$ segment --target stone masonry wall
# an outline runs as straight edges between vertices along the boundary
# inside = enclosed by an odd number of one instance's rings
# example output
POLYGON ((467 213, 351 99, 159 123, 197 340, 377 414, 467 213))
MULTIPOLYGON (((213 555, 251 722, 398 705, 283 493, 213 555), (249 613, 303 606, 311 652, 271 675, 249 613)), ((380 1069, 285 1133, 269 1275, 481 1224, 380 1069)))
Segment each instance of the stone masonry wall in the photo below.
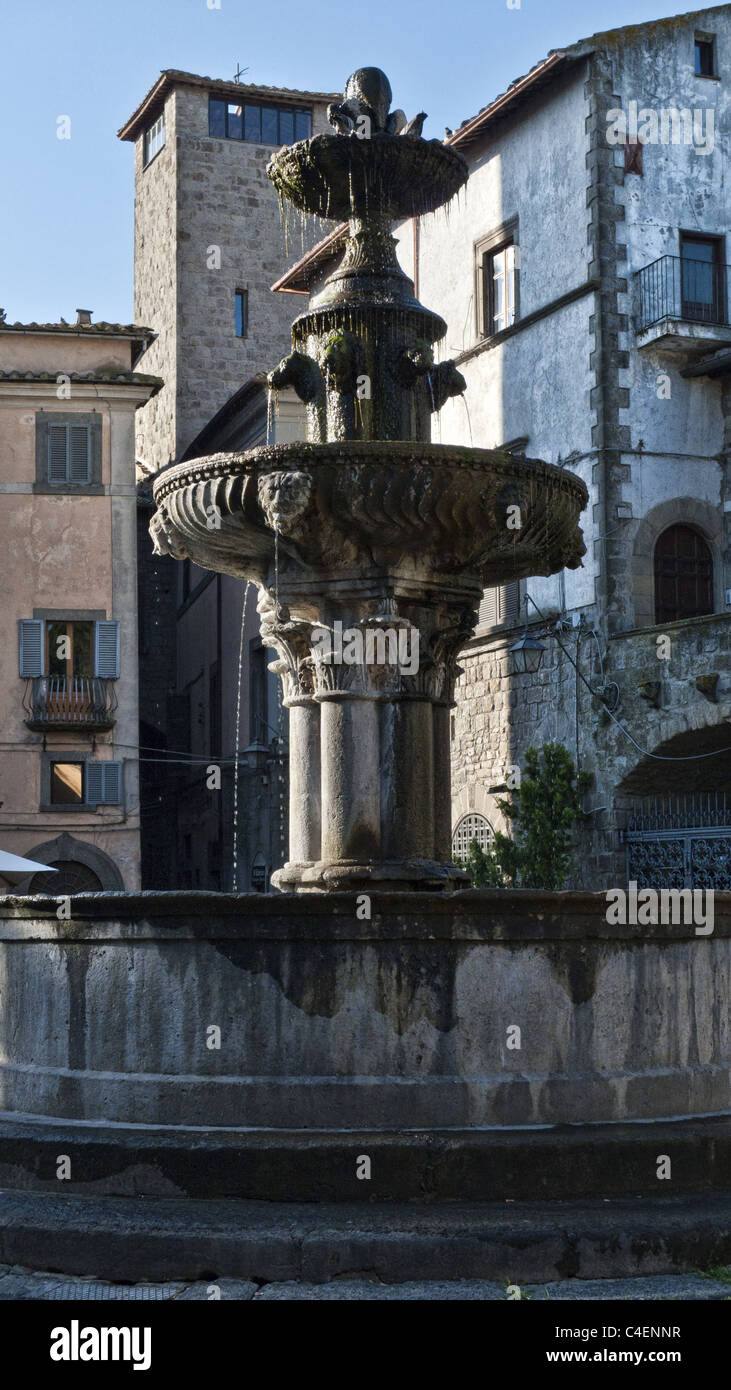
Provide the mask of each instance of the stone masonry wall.
POLYGON ((136 456, 158 470, 175 455, 177 368, 177 275, 175 251, 177 158, 175 96, 173 92, 165 104, 166 144, 147 167, 143 167, 143 135, 135 143, 134 316, 137 323, 153 328, 158 336, 139 360, 138 369, 163 378, 163 388, 136 414, 136 456))

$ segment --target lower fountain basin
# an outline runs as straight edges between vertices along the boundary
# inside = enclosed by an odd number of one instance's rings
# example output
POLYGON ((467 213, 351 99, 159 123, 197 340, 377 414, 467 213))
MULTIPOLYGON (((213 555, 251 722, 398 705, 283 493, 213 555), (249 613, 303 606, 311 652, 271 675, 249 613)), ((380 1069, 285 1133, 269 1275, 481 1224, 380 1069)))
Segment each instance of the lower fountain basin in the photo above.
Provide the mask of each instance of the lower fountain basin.
POLYGON ((460 575, 467 571, 485 587, 535 575, 550 575, 564 566, 578 568, 585 550, 578 519, 589 498, 583 480, 543 461, 517 458, 505 452, 426 443, 346 442, 325 444, 293 443, 201 458, 162 470, 153 486, 157 509, 150 527, 157 550, 193 560, 198 565, 264 582, 274 551, 274 530, 278 531, 282 556, 320 575, 397 570, 405 576, 460 575))
MULTIPOLYGON (((93 894, 71 899, 71 919, 59 921, 55 899, 5 898, 0 903, 0 1111, 79 1124, 146 1125, 189 1129, 386 1130, 504 1129, 717 1115, 730 1109, 728 1024, 718 1000, 729 998, 731 894, 716 894, 714 935, 700 938, 686 925, 619 926, 607 924, 604 894, 473 891, 446 896, 396 893, 372 896, 372 919, 360 920, 355 894, 297 897, 195 893, 93 894)), ((654 1158, 647 1182, 656 1183, 654 1158)))

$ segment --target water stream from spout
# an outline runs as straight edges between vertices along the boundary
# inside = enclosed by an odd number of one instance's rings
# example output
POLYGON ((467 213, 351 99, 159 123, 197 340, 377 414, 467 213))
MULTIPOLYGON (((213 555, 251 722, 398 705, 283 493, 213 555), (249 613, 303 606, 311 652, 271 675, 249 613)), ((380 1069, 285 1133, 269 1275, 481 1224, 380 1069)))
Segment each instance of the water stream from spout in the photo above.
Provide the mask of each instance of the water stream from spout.
POLYGON ((469 437, 470 447, 473 447, 473 436, 471 424, 471 420, 468 403, 463 392, 460 397, 464 406, 466 414, 469 437))
POLYGON ((238 822, 240 766, 241 704, 241 691, 243 676, 243 662, 247 603, 250 581, 246 580, 244 588, 241 619, 238 665, 235 734, 233 799, 232 892, 238 892, 238 865, 239 855, 238 822))

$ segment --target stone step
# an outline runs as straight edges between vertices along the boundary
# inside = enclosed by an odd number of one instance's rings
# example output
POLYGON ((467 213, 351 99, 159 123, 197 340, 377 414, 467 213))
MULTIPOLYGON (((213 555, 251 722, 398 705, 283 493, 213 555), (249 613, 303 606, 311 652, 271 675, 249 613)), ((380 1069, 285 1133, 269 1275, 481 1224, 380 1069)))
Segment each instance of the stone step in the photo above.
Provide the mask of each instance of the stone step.
POLYGON ((0 1301, 154 1301, 179 1302, 220 1300, 256 1302, 283 1301, 455 1301, 505 1302, 519 1297, 523 1301, 618 1301, 709 1302, 731 1300, 731 1267, 706 1273, 665 1275, 636 1278, 585 1280, 576 1279, 550 1283, 527 1284, 511 1289, 506 1284, 488 1280, 414 1281, 387 1283, 377 1279, 335 1279, 323 1284, 288 1281, 259 1284, 247 1280, 221 1279, 214 1281, 116 1284, 94 1279, 80 1279, 0 1265, 0 1301))
POLYGON ((573 1202, 479 1203, 276 1203, 203 1200, 112 1198, 3 1190, 0 1194, 0 1264, 117 1281, 198 1281, 228 1278, 265 1283, 288 1280, 317 1285, 338 1278, 376 1278, 390 1283, 478 1279, 528 1283, 557 1280, 638 1277, 709 1269, 731 1264, 731 1193, 573 1202))
POLYGON ((674 1194, 722 1190, 731 1186, 731 1117, 605 1125, 580 1125, 540 1129, 395 1131, 231 1130, 106 1126, 9 1115, 0 1115, 0 1185, 18 1189, 58 1191, 57 1165, 60 1153, 70 1159, 70 1179, 64 1183, 65 1192, 172 1197, 231 1198, 286 1202, 571 1200, 656 1194, 665 1187, 674 1194), (669 1178, 658 1178, 658 1160, 670 1159, 669 1178))

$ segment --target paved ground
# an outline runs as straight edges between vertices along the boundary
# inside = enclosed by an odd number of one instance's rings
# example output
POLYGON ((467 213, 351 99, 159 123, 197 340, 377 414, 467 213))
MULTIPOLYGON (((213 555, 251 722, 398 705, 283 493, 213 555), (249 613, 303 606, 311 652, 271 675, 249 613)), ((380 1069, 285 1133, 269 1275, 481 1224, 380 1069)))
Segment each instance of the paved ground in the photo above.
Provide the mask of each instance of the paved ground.
MULTIPOLYGON (((259 1286, 253 1282, 222 1279, 218 1282, 113 1284, 90 1278, 84 1279, 27 1270, 18 1266, 0 1265, 0 1301, 21 1300, 105 1300, 208 1301, 215 1299, 245 1301, 421 1301, 505 1301, 508 1296, 505 1285, 480 1281, 388 1284, 363 1280, 337 1280, 327 1284, 269 1283, 259 1286)), ((529 1300, 553 1301, 680 1300, 704 1301, 731 1300, 731 1267, 713 1272, 714 1277, 695 1274, 607 1280, 574 1281, 524 1286, 520 1293, 529 1300)))

